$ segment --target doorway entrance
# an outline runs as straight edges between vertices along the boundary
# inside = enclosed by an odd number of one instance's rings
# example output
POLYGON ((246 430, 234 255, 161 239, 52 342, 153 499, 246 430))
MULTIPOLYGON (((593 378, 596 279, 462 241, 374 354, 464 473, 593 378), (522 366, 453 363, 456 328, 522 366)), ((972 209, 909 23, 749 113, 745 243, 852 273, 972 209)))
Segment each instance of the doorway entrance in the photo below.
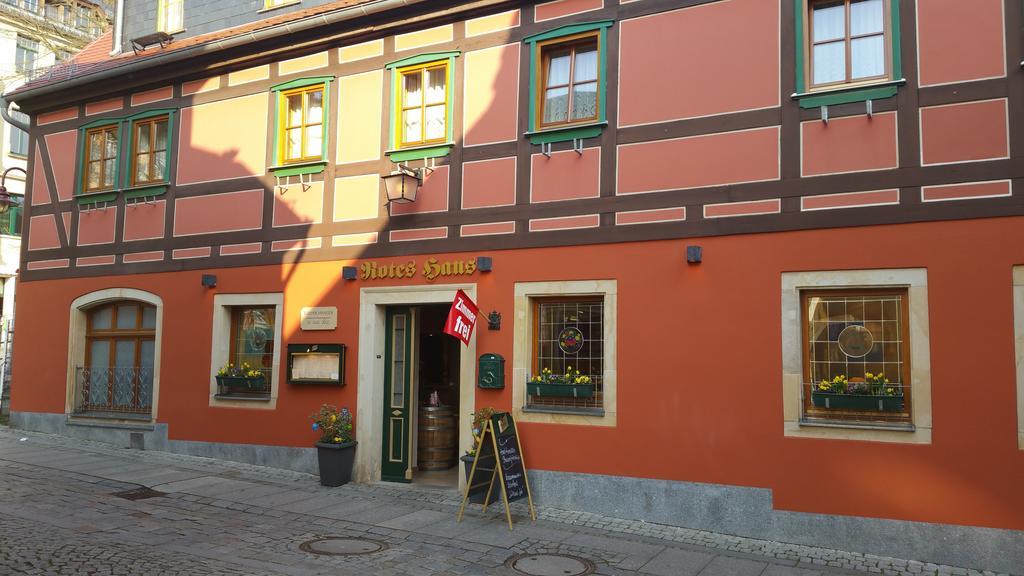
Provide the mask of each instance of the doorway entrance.
POLYGON ((443 332, 450 304, 425 304, 415 306, 388 306, 385 315, 384 379, 382 412, 384 425, 382 431, 381 480, 455 488, 459 486, 458 463, 461 380, 461 342, 443 332))

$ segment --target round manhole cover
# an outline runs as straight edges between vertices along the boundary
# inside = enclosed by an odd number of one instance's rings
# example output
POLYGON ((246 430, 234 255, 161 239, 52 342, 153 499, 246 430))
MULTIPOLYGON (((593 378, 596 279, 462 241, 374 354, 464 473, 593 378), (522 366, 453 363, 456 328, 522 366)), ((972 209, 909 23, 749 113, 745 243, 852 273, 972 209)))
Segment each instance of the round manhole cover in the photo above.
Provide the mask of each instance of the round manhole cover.
POLYGON ((508 559, 505 564, 519 574, 530 576, 582 576, 592 574, 596 569, 594 563, 586 559, 574 556, 558 554, 523 554, 508 559))
POLYGON ((369 554, 383 550, 388 546, 384 543, 366 539, 334 537, 307 541, 299 545, 300 549, 306 552, 323 555, 335 555, 339 556, 369 554))

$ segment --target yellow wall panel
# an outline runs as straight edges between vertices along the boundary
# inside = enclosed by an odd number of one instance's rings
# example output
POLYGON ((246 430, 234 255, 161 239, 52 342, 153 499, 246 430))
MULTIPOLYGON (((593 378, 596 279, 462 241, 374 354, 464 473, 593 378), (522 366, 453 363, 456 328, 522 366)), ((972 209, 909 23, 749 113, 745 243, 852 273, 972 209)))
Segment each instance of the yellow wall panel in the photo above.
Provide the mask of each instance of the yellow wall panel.
POLYGON ((324 67, 328 66, 328 56, 327 52, 321 52, 301 57, 282 61, 278 65, 278 74, 283 75, 292 74, 324 67))
POLYGON ((266 79, 270 78, 270 69, 269 64, 237 71, 228 74, 228 85, 233 86, 266 79))
POLYGON ((342 63, 351 62, 383 55, 383 39, 378 39, 362 43, 339 48, 339 58, 342 63))
POLYGON ((376 70, 369 72, 339 78, 340 99, 337 157, 337 164, 376 160, 380 158, 382 121, 383 71, 376 70))
POLYGON ((395 36, 395 52, 446 42, 452 41, 453 37, 453 26, 450 24, 395 36))
POLYGON ((336 222, 341 221, 374 219, 378 217, 381 202, 380 193, 381 180, 378 174, 365 175, 339 178, 335 178, 334 203, 334 214, 332 219, 336 222))

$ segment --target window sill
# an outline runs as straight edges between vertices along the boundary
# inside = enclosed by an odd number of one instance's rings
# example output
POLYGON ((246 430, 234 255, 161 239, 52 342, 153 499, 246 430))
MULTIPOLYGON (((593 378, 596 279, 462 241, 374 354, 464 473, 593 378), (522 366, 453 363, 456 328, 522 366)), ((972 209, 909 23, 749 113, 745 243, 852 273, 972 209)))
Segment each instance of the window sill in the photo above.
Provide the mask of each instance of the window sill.
POLYGON ((888 98, 896 95, 899 87, 906 84, 906 78, 869 84, 861 84, 849 86, 843 86, 792 94, 791 98, 798 101, 801 108, 810 108, 871 100, 888 98))
POLYGON ((132 199, 137 198, 159 196, 165 194, 170 185, 168 182, 162 183, 155 183, 123 189, 122 194, 125 199, 132 199))
POLYGON ((900 423, 867 422, 830 420, 815 418, 809 418, 805 417, 800 419, 799 423, 800 427, 840 428, 844 429, 875 430, 903 432, 907 432, 912 433, 918 431, 914 424, 900 423))
POLYGON ((257 13, 260 14, 274 11, 283 8, 297 5, 301 4, 301 0, 296 0, 294 1, 267 7, 257 10, 257 13))
POLYGON ((454 141, 445 143, 396 149, 386 151, 386 154, 392 162, 401 162, 413 160, 442 157, 449 155, 455 145, 454 141))
POLYGON ((247 402, 268 402, 272 399, 270 395, 252 395, 230 394, 215 394, 214 397, 217 400, 246 401, 247 402))
POLYGON ((76 195, 75 198, 79 205, 97 204, 103 202, 108 202, 116 200, 118 195, 122 191, 119 189, 113 189, 96 192, 84 193, 76 195))
POLYGON ((27 160, 27 154, 23 154, 14 152, 9 152, 8 155, 9 157, 20 160, 27 160))
POLYGON ((277 177, 299 176, 313 174, 318 174, 324 172, 327 162, 323 160, 305 162, 268 167, 268 171, 277 177))
POLYGON ((570 125, 527 132, 523 135, 530 139, 531 144, 540 144, 553 143, 600 136, 603 131, 608 125, 607 120, 602 122, 574 125, 570 125))
POLYGON ((521 409, 525 413, 552 414, 558 414, 579 415, 604 417, 605 413, 604 409, 598 408, 584 408, 562 407, 538 407, 525 406, 521 409))

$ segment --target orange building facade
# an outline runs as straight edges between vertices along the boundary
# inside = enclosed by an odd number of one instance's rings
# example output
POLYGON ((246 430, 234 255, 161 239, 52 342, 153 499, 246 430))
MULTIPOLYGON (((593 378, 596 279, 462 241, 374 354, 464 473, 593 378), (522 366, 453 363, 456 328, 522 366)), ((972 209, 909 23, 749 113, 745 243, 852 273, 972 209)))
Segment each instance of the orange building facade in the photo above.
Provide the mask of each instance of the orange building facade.
POLYGON ((488 406, 515 414, 538 502, 667 524, 1010 572, 1024 561, 1024 203, 1017 189, 1024 174, 1022 4, 997 0, 870 0, 822 3, 809 0, 557 0, 548 2, 416 3, 377 11, 377 2, 331 2, 132 52, 109 56, 110 36, 80 54, 77 68, 32 83, 5 97, 32 114, 30 184, 26 202, 12 395, 12 423, 17 427, 315 472, 309 416, 325 403, 349 407, 355 416, 357 481, 459 481, 456 457, 471 448, 472 412, 488 406), (467 346, 440 332, 457 289, 477 302, 481 314, 467 346), (429 404, 449 406, 451 439, 440 440, 424 432, 429 404), (244 363, 260 373, 258 380, 232 383, 216 377, 223 366, 244 363), (302 360, 313 345, 342 352, 332 359, 302 360), (403 176, 411 203, 388 199, 403 176))

